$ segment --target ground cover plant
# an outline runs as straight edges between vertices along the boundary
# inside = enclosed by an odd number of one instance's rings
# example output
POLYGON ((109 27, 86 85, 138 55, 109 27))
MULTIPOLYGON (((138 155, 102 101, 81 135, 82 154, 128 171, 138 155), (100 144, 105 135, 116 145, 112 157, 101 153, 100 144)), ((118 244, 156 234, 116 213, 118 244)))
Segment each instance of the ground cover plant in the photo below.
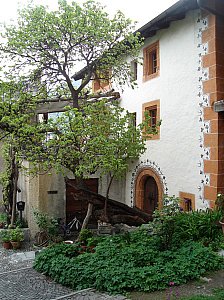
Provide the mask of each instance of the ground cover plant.
MULTIPOLYGON (((214 239, 215 247, 209 247, 204 241, 204 236, 195 233, 195 237, 190 239, 183 237, 180 233, 179 245, 175 242, 178 238, 175 229, 170 233, 169 243, 164 243, 164 235, 166 238, 168 228, 161 226, 164 222, 165 215, 167 212, 167 226, 170 226, 170 222, 177 216, 181 219, 180 213, 183 217, 182 223, 185 224, 183 220, 187 219, 184 213, 177 212, 172 205, 161 217, 163 220, 159 226, 159 217, 154 221, 157 225, 158 232, 153 234, 149 228, 139 229, 133 232, 101 239, 95 249, 95 253, 84 253, 80 254, 80 244, 70 245, 60 244, 52 246, 39 254, 35 261, 34 265, 35 269, 48 275, 61 284, 69 286, 75 289, 82 289, 91 287, 111 293, 125 293, 132 290, 149 292, 168 288, 173 281, 177 285, 182 284, 194 279, 197 279, 208 271, 220 269, 224 267, 223 259, 215 253, 214 248, 218 248, 222 241, 221 234, 221 229, 214 230, 214 239)), ((204 212, 209 215, 211 220, 216 218, 211 211, 204 212)), ((202 212, 202 220, 209 217, 202 212)), ((201 219, 197 213, 195 219, 201 219)), ((213 225, 216 229, 216 220, 213 225)), ((202 230, 199 225, 197 230, 202 230)))

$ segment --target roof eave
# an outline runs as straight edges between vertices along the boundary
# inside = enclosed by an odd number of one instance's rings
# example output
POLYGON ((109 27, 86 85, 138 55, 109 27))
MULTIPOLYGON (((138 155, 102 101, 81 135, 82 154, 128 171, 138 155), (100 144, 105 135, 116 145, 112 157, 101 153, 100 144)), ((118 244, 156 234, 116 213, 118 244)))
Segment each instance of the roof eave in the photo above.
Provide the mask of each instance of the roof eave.
POLYGON ((176 3, 163 12, 155 18, 137 30, 136 32, 140 32, 142 37, 146 38, 151 37, 156 34, 157 30, 168 28, 171 22, 180 20, 185 18, 186 12, 190 10, 192 10, 198 8, 197 0, 181 0, 176 3))

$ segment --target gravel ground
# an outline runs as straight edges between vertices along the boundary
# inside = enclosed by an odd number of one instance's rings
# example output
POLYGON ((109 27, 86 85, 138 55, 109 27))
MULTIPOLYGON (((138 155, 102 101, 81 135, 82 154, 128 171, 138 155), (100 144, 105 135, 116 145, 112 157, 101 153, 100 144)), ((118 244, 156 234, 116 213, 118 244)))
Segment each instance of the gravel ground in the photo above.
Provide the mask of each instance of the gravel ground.
POLYGON ((22 249, 18 250, 6 250, 0 247, 0 300, 58 300, 62 299, 69 300, 124 300, 128 298, 119 295, 117 296, 112 296, 89 289, 81 291, 75 291, 56 283, 49 278, 35 271, 32 266, 35 255, 35 253, 38 249, 34 248, 28 244, 23 244, 22 249))

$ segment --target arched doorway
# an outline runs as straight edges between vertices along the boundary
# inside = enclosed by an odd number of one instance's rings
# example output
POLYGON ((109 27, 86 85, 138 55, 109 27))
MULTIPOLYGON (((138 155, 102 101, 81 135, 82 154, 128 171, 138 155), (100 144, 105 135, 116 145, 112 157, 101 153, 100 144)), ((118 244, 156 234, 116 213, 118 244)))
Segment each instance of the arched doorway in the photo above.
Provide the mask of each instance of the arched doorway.
POLYGON ((164 192, 163 191, 163 187, 161 182, 159 176, 153 169, 150 168, 141 169, 137 176, 136 180, 135 189, 135 206, 146 212, 151 215, 152 215, 155 209, 157 208, 161 209, 162 207, 162 201, 164 192))
POLYGON ((143 210, 149 214, 152 215, 156 208, 158 208, 158 187, 154 178, 150 176, 147 176, 144 183, 144 195, 143 206, 143 210))

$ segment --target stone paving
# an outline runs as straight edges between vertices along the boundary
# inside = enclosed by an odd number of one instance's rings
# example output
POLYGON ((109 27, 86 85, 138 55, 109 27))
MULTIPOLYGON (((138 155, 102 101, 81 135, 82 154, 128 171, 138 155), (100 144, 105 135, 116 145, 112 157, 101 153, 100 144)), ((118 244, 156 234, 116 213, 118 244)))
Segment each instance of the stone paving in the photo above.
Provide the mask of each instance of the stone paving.
POLYGON ((92 289, 88 289, 80 291, 75 291, 56 283, 49 278, 37 272, 32 268, 32 264, 35 257, 35 251, 21 251, 5 250, 0 247, 0 300, 58 300, 62 299, 67 300, 124 300, 128 298, 120 295, 116 296, 108 295, 104 293, 100 293, 92 289))

